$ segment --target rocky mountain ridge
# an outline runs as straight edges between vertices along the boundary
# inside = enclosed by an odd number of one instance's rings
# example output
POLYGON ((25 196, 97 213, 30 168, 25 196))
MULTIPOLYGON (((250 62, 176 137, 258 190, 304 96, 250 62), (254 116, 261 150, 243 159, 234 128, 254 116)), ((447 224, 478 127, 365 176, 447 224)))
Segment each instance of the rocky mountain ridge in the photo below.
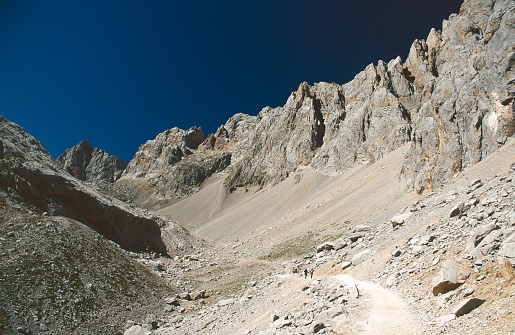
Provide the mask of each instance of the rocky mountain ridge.
POLYGON ((509 0, 487 1, 469 0, 464 3, 459 14, 454 14, 443 22, 442 30, 431 30, 426 40, 415 40, 404 63, 400 57, 386 63, 380 60, 377 65, 371 64, 351 81, 343 85, 320 83, 310 85, 303 83, 292 93, 283 107, 265 108, 256 116, 238 114, 230 119, 213 134, 206 138, 201 129, 194 127, 186 131, 174 128, 164 132, 142 145, 123 173, 121 180, 153 194, 156 199, 176 199, 198 191, 203 183, 210 175, 223 171, 227 174, 225 184, 228 191, 244 186, 276 184, 300 167, 307 166, 328 175, 339 174, 359 164, 370 164, 408 142, 412 147, 406 155, 400 181, 405 189, 423 193, 441 186, 464 168, 478 162, 499 148, 515 133, 514 103, 514 54, 513 6, 509 0))

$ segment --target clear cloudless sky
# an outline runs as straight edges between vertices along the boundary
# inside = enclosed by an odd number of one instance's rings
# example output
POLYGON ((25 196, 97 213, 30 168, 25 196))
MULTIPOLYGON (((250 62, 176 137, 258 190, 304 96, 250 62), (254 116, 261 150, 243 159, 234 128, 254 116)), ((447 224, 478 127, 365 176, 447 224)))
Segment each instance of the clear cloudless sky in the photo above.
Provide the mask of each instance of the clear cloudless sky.
POLYGON ((414 39, 426 38, 431 28, 441 29, 443 20, 453 13, 458 13, 462 1, 452 0, 367 0, 234 0, 207 1, 135 0, 0 0, 0 114, 21 126, 40 141, 54 157, 87 138, 93 145, 127 161, 131 159, 140 145, 165 130, 175 126, 184 129, 200 125, 208 136, 237 112, 255 115, 265 106, 282 106, 302 81, 313 83, 323 81, 343 84, 351 80, 369 64, 381 59, 387 62, 400 55, 404 61, 414 39))

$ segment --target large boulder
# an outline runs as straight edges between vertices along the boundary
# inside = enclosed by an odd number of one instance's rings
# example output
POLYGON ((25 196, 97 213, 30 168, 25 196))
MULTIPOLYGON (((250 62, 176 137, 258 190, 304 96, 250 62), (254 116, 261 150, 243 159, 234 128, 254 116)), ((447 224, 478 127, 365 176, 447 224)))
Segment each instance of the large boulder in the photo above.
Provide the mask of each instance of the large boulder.
POLYGON ((366 249, 360 252, 359 252, 353 256, 351 261, 352 265, 356 266, 373 256, 374 252, 372 251, 374 250, 366 249))
POLYGON ((332 242, 325 242, 317 246, 316 251, 318 253, 327 250, 333 250, 334 248, 334 243, 332 242))
POLYGON ((435 297, 440 294, 444 294, 453 290, 454 290, 464 283, 467 276, 467 274, 460 270, 461 265, 457 263, 453 262, 446 262, 442 267, 438 275, 433 279, 432 284, 432 292, 435 297))
MULTIPOLYGON (((502 242, 506 239, 513 233, 513 229, 507 229, 503 228, 490 231, 470 253, 473 258, 479 258, 492 254, 500 248, 502 242)), ((509 252, 509 247, 506 247, 503 252, 509 252)))
POLYGON ((392 228, 396 228, 399 226, 403 225, 407 219, 411 217, 412 213, 411 212, 407 212, 407 213, 398 214, 390 219, 390 223, 392 224, 392 228))
POLYGON ((458 304, 454 310, 453 314, 457 317, 470 313, 473 310, 477 308, 482 305, 485 301, 485 300, 477 298, 467 298, 458 304))
POLYGON ((499 256, 503 257, 504 258, 514 267, 515 267, 515 233, 513 233, 503 242, 499 251, 499 256))

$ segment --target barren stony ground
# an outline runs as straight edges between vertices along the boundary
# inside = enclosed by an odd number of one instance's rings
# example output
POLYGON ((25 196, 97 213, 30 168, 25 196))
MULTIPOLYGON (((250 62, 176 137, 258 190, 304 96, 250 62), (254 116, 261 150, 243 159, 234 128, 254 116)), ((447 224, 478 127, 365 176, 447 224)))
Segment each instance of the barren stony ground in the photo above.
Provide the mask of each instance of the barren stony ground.
POLYGON ((76 221, 60 216, 45 216, 28 211, 23 207, 18 207, 7 201, 4 192, 0 193, 0 334, 7 334, 92 334, 112 334, 124 326, 121 321, 138 315, 143 311, 162 311, 162 296, 174 293, 168 285, 135 261, 122 249, 93 230, 76 221))
MULTIPOLYGON (((515 140, 477 165, 462 172, 446 187, 422 196, 401 191, 396 183, 404 148, 367 167, 352 170, 340 177, 321 177, 306 170, 271 188, 241 190, 229 195, 220 195, 217 206, 207 206, 209 213, 197 213, 198 222, 192 219, 185 224, 200 236, 211 241, 211 246, 195 255, 157 260, 161 270, 156 272, 173 282, 179 291, 190 292, 190 296, 169 297, 169 313, 158 320, 155 329, 144 330, 144 317, 129 323, 128 335, 137 329, 158 334, 456 334, 515 334, 515 292, 513 267, 498 255, 503 243, 514 230, 515 164, 515 140), (442 268, 450 267, 461 275, 457 288, 435 296, 433 291, 442 268), (457 306, 467 298, 479 298, 483 303, 468 314, 456 317, 457 306), (305 279, 297 270, 315 268, 314 277, 305 279), (402 223, 393 224, 391 218, 409 213, 402 223), (480 238, 477 233, 486 227, 487 233, 480 238), (464 212, 451 214, 459 207, 464 212)), ((218 176, 199 193, 162 211, 171 213, 218 192, 217 184, 223 176, 218 176)), ((178 222, 185 219, 185 213, 178 212, 178 222)))
POLYGON ((41 216, 3 203, 1 253, 6 271, 2 271, 2 285, 16 291, 17 283, 27 283, 34 271, 44 271, 38 292, 22 291, 15 295, 9 294, 0 318, 16 315, 16 329, 2 329, 8 334, 24 333, 46 334, 72 328, 81 334, 98 333, 155 334, 512 334, 515 330, 515 279, 513 267, 502 256, 515 229, 515 141, 511 140, 502 148, 478 164, 458 174, 446 187, 424 195, 401 191, 397 182, 405 146, 369 166, 356 168, 338 177, 321 176, 308 169, 299 170, 280 185, 259 189, 240 189, 231 194, 220 192, 224 174, 215 175, 200 192, 159 211, 183 224, 208 242, 194 252, 169 258, 150 253, 128 253, 89 229, 63 217, 41 216), (472 298, 481 303, 463 316, 461 304, 472 298), (205 200, 204 211, 197 211, 188 219, 186 210, 205 200), (14 297, 36 302, 28 310, 14 297), (37 255, 49 256, 40 264, 28 264, 37 255), (302 276, 305 268, 315 269, 313 278, 302 276), (42 233, 50 238, 43 245, 35 236, 42 233), (152 270, 145 272, 134 260, 152 270), (68 320, 59 316, 70 311, 68 320), (87 303, 94 303, 94 308, 84 308, 87 303), (64 280, 56 282, 55 272, 64 280), (85 256, 87 261, 75 262, 85 256), (133 291, 123 292, 129 286, 133 291))

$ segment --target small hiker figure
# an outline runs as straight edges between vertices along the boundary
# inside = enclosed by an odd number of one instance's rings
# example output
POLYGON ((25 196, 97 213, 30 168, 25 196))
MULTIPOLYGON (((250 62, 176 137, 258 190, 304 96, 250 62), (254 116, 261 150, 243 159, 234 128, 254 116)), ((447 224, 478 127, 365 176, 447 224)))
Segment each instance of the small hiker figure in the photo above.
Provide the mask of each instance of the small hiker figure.
POLYGON ((308 270, 306 269, 304 269, 304 273, 305 279, 307 278, 308 270))
POLYGON ((311 280, 313 277, 314 272, 314 268, 312 268, 309 270, 310 276, 311 280))

